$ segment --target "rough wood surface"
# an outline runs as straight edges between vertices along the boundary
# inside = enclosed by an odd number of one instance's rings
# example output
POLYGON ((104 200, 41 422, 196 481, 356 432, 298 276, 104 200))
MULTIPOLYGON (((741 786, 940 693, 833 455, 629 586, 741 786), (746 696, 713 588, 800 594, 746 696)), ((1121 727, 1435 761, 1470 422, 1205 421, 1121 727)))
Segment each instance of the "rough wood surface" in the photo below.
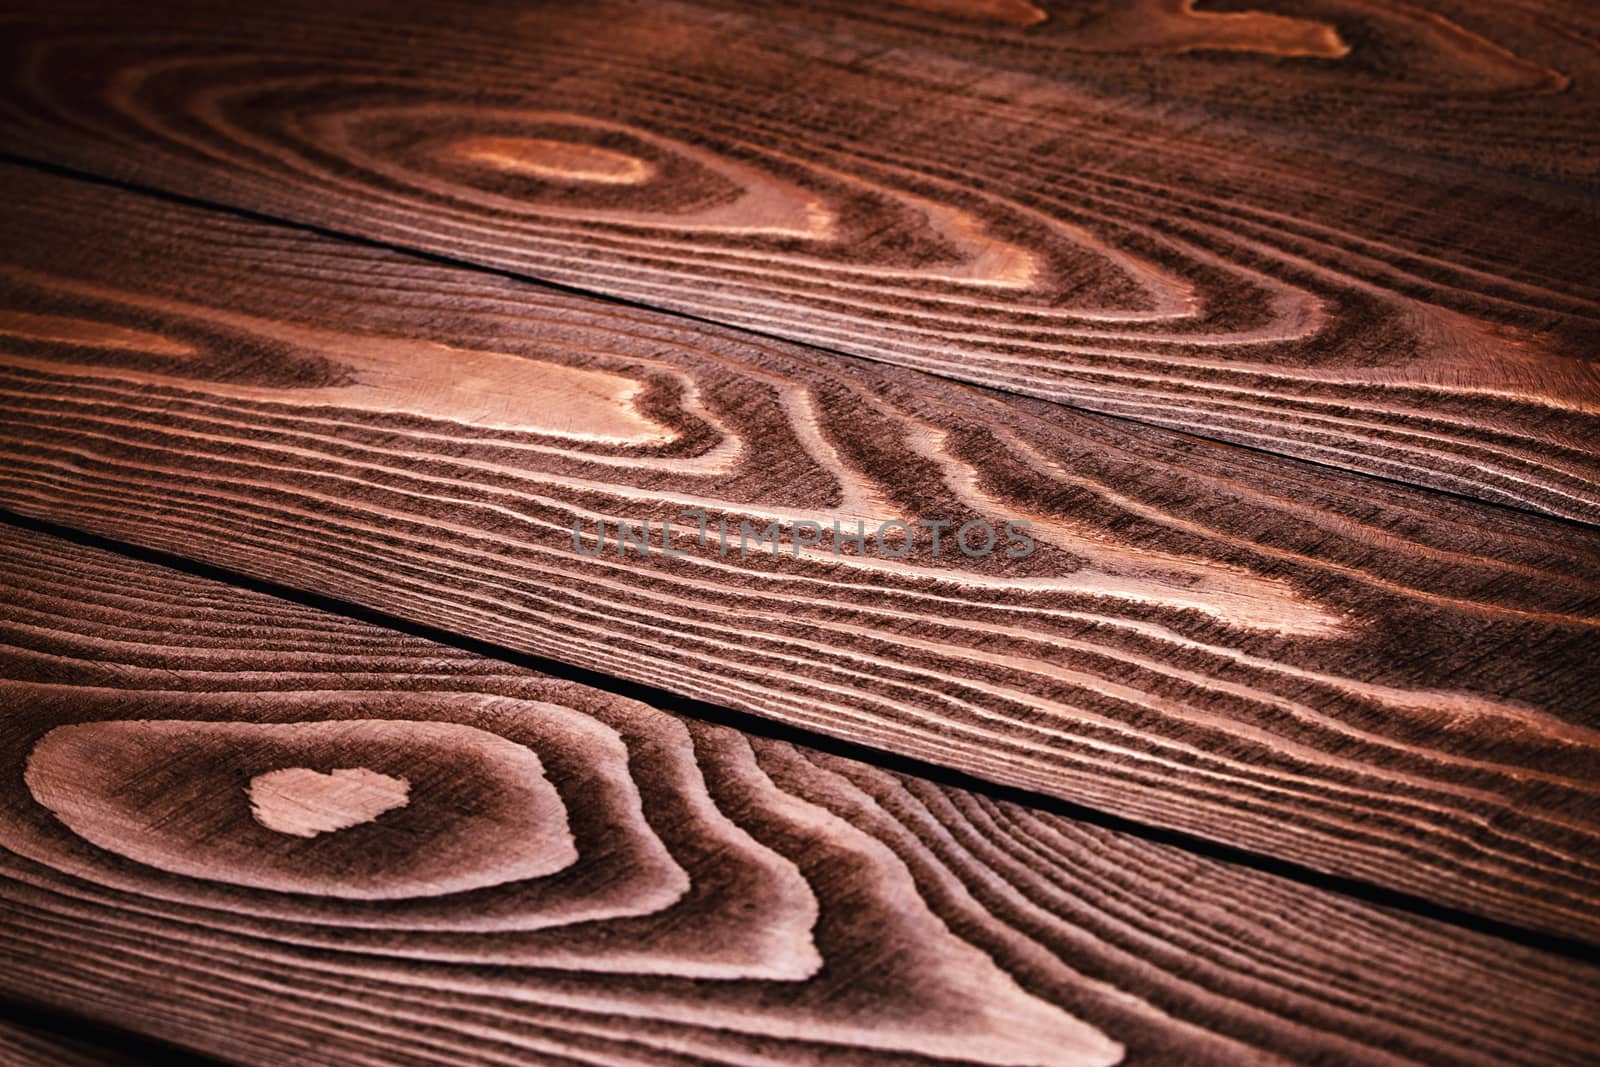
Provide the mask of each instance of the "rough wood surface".
POLYGON ((1217 5, 1168 0, 1087 4, 930 0, 875 4, 479 4, 457 7, 330 0, 271 5, 22 2, 6 11, 0 134, 10 152, 633 299, 828 347, 1256 447, 1590 522, 1600 520, 1600 397, 1594 116, 1600 30, 1585 4, 1340 0, 1217 5))
POLYGON ((1349 162, 1380 160, 1387 169, 1413 168, 1494 189, 1510 176, 1544 179, 1510 184, 1550 203, 1579 202, 1600 176, 1592 114, 1600 103, 1595 8, 1578 0, 1532 0, 1511 4, 1472 0, 1383 3, 1364 0, 1080 0, 1040 3, 973 0, 893 0, 872 6, 844 0, 698 0, 699 6, 749 12, 772 29, 847 38, 857 47, 901 50, 901 64, 918 51, 1034 76, 1167 119, 1175 125, 1224 122, 1281 146, 1297 146, 1349 162))
POLYGON ((1600 537, 1594 530, 1425 494, 884 367, 732 333, 12 168, 0 217, 0 504, 669 690, 1536 928, 1594 940, 1600 895, 1596 827, 1600 537), (1038 548, 1029 558, 933 556, 925 539, 904 559, 851 546, 724 553, 679 531, 680 556, 577 552, 571 529, 606 515, 657 522, 692 507, 737 524, 907 518, 1030 520, 1038 548))
MULTIPOLYGON (((1589 1064, 1600 1052, 1590 1013, 1600 969, 996 799, 676 715, 468 652, 47 536, 0 526, 0 989, 240 1064, 1052 1064, 1589 1064), (347 825, 308 837, 267 827, 252 801, 252 780, 290 770, 327 776, 358 770, 407 780, 408 800, 351 823, 348 799, 301 798, 347 825), (549 791, 556 803, 510 814, 505 789, 549 791), (547 870, 529 864, 529 835, 540 841, 547 870), (459 884, 430 875, 449 856, 459 884), (280 884, 288 862, 303 884, 280 884)), ((39 1040, 0 1027, 0 1059, 39 1040)), ((20 1062, 107 1062, 43 1053, 20 1062)))

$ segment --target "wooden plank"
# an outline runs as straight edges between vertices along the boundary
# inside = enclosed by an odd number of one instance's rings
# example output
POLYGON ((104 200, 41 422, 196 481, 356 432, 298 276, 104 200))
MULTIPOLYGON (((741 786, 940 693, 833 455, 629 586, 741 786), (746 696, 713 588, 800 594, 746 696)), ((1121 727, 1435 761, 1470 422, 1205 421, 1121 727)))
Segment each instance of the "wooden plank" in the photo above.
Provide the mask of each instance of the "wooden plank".
POLYGON ((0 843, 0 986, 238 1063, 729 1063, 1210 1064, 1269 1063, 1585 1064, 1600 1052, 1590 1013, 1599 968, 996 799, 690 719, 451 647, 39 534, 0 526, 0 843), (403 777, 405 804, 352 811, 364 798, 279 785, 333 829, 309 838, 269 829, 274 800, 255 783, 291 772, 403 777), (534 826, 504 795, 532 783, 560 797, 534 826), (304 883, 293 893, 276 888, 286 870, 304 883), (476 887, 442 892, 441 874, 476 887), (566 864, 536 875, 539 859, 566 864))
POLYGON ((892 0, 872 6, 841 0, 693 0, 696 6, 742 11, 780 32, 829 38, 855 49, 895 49, 903 66, 921 52, 1061 83, 1143 114, 1154 110, 1174 124, 1223 122, 1283 145, 1307 147, 1350 163, 1382 158, 1386 168, 1411 167, 1478 186, 1518 188, 1538 200, 1578 203, 1600 175, 1591 116, 1600 104, 1593 40, 1598 25, 1593 6, 1550 0, 1512 5, 1465 0, 1379 5, 1355 0, 1292 0, 1199 4, 1192 0, 1131 0, 1074 4, 1012 0, 892 0))
POLYGON ((22 155, 514 271, 936 373, 1554 515, 1600 522, 1600 378, 1592 359, 1600 339, 1594 135, 1597 29, 1569 4, 1438 3, 1395 7, 1331 0, 1302 15, 1202 11, 1152 0, 1121 11, 1045 3, 721 4, 473 5, 443 17, 426 5, 317 0, 263 8, 165 2, 159 19, 145 6, 30 1, 11 5, 0 133, 22 155))
POLYGON ((0 243, 0 505, 686 695, 1545 931, 1594 940, 1597 923, 1596 819, 1600 532, 1403 489, 861 362, 605 305, 519 283, 12 169, 0 243), (798 550, 803 521, 871 529, 894 519, 1032 524, 1033 554, 969 557, 918 532, 912 550, 833 537, 798 550), (685 509, 703 509, 711 527, 779 524, 780 550, 696 540, 685 509), (596 524, 605 517, 653 525, 653 552, 593 550, 596 524), (679 558, 663 556, 660 522, 672 519, 679 558))

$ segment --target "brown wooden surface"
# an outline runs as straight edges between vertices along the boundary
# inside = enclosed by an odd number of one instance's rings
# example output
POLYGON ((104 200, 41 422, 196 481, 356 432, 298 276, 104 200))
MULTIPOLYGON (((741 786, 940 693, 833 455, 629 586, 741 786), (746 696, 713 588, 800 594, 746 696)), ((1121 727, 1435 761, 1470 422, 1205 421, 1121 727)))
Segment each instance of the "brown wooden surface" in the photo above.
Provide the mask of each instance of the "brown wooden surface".
POLYGON ((0 220, 3 506, 705 700, 1530 927, 1593 940, 1596 929, 1596 608, 1600 538, 1594 531, 1397 488, 882 367, 735 334, 13 168, 0 220), (1039 548, 1030 558, 863 554, 722 552, 680 536, 684 558, 575 552, 572 525, 605 516, 658 520, 696 506, 729 523, 927 516, 1031 519, 1039 548))
POLYGON ((1571 0, 631 0, 441 3, 16 0, 0 14, 0 1065, 790 1065, 1586 1064, 1600 1061, 1600 253, 1600 8, 1571 0), (933 519, 944 539, 844 547, 826 527, 933 519), (1002 532, 995 552, 964 555, 953 531, 973 519, 1002 532), (616 548, 616 520, 651 523, 648 555, 616 548), (1026 522, 1034 552, 1008 555, 1012 522, 1026 522))
POLYGON ((45 535, 0 527, 0 991, 76 1010, 101 1028, 84 1055, 77 1040, 0 1027, 0 1062, 95 1063, 94 1042, 132 1062, 160 1060, 103 1036, 109 1024, 241 1064, 735 1063, 1204 1064, 1278 1063, 1585 1064, 1600 1052, 1590 1017, 1597 968, 1030 808, 677 715, 458 649, 45 535), (407 803, 311 839, 269 830, 252 810, 252 777, 294 769, 321 774, 359 769, 407 779, 407 803), (523 833, 473 826, 473 818, 501 810, 512 760, 533 760, 559 802, 523 833), (482 884, 448 893, 429 873, 441 857, 482 884), (542 852, 565 865, 536 874, 520 845, 568 837, 542 852), (277 886, 285 868, 305 880, 293 893, 277 886))
POLYGON ((1068 5, 1016 0, 906 0, 890 3, 658 3, 413 5, 335 0, 270 5, 24 2, 8 6, 0 137, 12 153, 506 269, 860 355, 1398 480, 1586 521, 1600 520, 1596 257, 1595 115, 1600 25, 1586 3, 1283 1, 1257 8, 1166 0, 1068 5))

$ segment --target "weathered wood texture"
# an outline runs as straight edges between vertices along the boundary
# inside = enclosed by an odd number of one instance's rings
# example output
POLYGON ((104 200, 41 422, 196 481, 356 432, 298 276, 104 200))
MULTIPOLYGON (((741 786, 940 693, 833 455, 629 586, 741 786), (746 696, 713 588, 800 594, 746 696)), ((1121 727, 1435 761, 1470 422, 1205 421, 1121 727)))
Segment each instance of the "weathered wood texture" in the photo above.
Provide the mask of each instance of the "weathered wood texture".
POLYGON ((703 699, 1547 931, 1595 940, 1600 881, 1596 843, 1600 532, 1440 497, 871 364, 732 333, 12 168, 0 217, 0 505, 703 699), (803 551, 724 553, 677 531, 682 558, 574 550, 575 520, 590 547, 597 516, 658 521, 693 507, 732 524, 925 517, 1031 521, 1038 548, 1029 558, 934 556, 925 538, 904 558, 825 543, 803 551))
POLYGON ((917 52, 935 52, 969 64, 1027 73, 1182 123, 1223 121, 1281 146, 1298 146, 1350 161, 1382 159, 1389 168, 1413 166, 1430 171, 1451 160, 1443 175, 1494 189, 1511 175, 1552 180, 1508 184, 1549 202, 1579 202, 1600 176, 1592 114, 1600 107, 1594 7, 1574 0, 1547 0, 1506 4, 1470 0, 1383 4, 1366 0, 1047 0, 1036 6, 1023 0, 891 0, 871 6, 844 0, 696 0, 698 6, 755 12, 768 27, 848 38, 858 47, 899 49, 901 64, 917 52))
POLYGON ((242 1064, 857 1064, 878 1063, 1235 1065, 1249 1063, 1585 1064, 1600 1054, 1590 1010, 1600 969, 1027 808, 693 720, 442 645, 37 534, 0 526, 0 987, 242 1064), (305 814, 348 825, 310 838, 267 829, 260 780, 287 773, 381 775, 407 783, 404 803, 361 810, 353 794, 296 794, 305 814), (554 804, 523 805, 527 793, 549 793, 554 804))
POLYGON ((1595 109, 1600 29, 1582 4, 1273 2, 1271 12, 1200 10, 1178 0, 1112 5, 924 0, 879 4, 478 4, 458 8, 335 0, 270 5, 21 2, 6 12, 0 134, 10 152, 621 296, 782 336, 1260 448, 1567 517, 1600 522, 1600 402, 1595 109))

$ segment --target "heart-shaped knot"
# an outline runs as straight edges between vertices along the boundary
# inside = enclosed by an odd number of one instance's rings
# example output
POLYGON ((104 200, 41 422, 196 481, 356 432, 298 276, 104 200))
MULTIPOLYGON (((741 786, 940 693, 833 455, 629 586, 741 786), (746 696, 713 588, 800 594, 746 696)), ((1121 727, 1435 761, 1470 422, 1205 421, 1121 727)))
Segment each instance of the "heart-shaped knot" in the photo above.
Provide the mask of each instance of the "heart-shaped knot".
POLYGON ((342 768, 323 773, 303 766, 276 770, 255 776, 247 787, 253 816, 264 827, 285 834, 307 838, 360 825, 408 803, 410 782, 364 768, 342 768))

